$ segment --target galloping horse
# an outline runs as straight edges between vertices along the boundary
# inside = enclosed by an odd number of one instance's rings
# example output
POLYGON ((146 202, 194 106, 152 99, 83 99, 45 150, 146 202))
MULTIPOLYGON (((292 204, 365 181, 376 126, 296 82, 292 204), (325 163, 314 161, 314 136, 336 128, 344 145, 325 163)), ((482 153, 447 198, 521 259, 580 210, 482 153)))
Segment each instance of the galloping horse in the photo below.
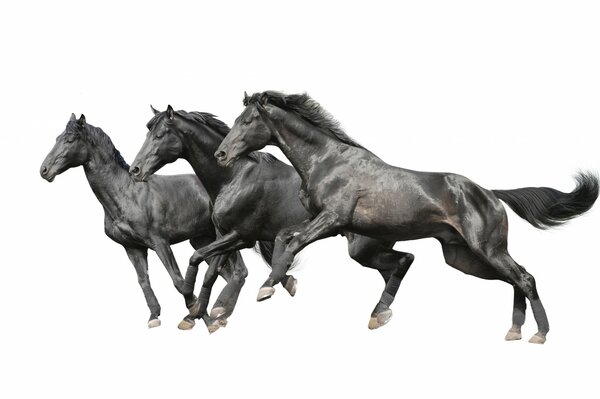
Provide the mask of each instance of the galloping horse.
MULTIPOLYGON (((228 166, 246 154, 272 144, 280 148, 301 176, 305 204, 312 212, 315 218, 278 234, 274 251, 272 271, 263 287, 271 287, 280 282, 283 274, 298 252, 314 241, 346 231, 350 231, 383 240, 398 241, 435 237, 441 244, 446 263, 462 271, 481 278, 502 280, 514 286, 513 324, 505 339, 521 339, 521 327, 525 319, 526 297, 530 302, 539 329, 529 342, 544 343, 549 329, 549 324, 532 275, 512 259, 507 250, 508 221, 501 200, 508 204, 517 214, 538 228, 554 226, 588 211, 597 199, 599 187, 598 177, 588 172, 576 175, 577 186, 573 192, 567 194, 551 188, 525 188, 510 190, 486 190, 463 176, 447 173, 420 172, 390 166, 346 135, 332 117, 307 95, 287 95, 270 91, 244 98, 245 108, 214 155, 222 166, 228 166)), ((401 277, 405 270, 400 266, 393 274, 401 277)), ((389 300, 379 310, 386 313, 389 300)), ((395 293, 397 285, 390 290, 395 293)))
MULTIPOLYGON (((169 245, 188 240, 196 250, 215 240, 215 230, 211 220, 209 196, 195 175, 155 176, 146 184, 136 183, 129 175, 128 166, 106 133, 99 128, 87 124, 83 115, 77 120, 73 113, 64 132, 57 137, 56 143, 45 159, 40 169, 40 175, 51 183, 56 176, 71 168, 82 165, 91 188, 105 210, 105 234, 114 241, 122 245, 135 269, 150 312, 148 328, 159 326, 161 308, 150 284, 148 273, 147 252, 149 248, 155 251, 164 265, 179 292, 183 291, 183 278, 169 245)), ((221 275, 228 282, 218 300, 226 307, 226 317, 232 312, 247 273, 246 268, 238 252, 229 258, 219 257, 210 259, 208 263, 222 268, 221 275)), ((221 320, 212 321, 207 316, 204 320, 211 333, 224 324, 221 320)))
MULTIPOLYGON (((209 113, 176 111, 169 105, 165 112, 154 111, 155 115, 147 124, 149 131, 144 143, 131 167, 130 171, 137 179, 142 181, 166 164, 182 157, 188 161, 206 188, 214 204, 213 219, 222 236, 208 246, 199 250, 192 256, 186 277, 186 295, 192 295, 198 269, 197 264, 206 257, 252 246, 258 240, 263 253, 271 253, 277 233, 287 227, 308 220, 311 216, 298 197, 301 179, 294 169, 267 153, 254 152, 246 155, 232 168, 220 168, 212 155, 230 130, 225 124, 209 113)), ((364 266, 379 270, 388 286, 399 284, 401 279, 391 274, 400 264, 405 274, 414 259, 413 255, 393 250, 394 241, 378 240, 350 233, 347 236, 350 256, 364 266)), ((206 275, 196 305, 190 308, 190 313, 180 324, 180 328, 187 329, 193 327, 193 318, 205 313, 216 273, 214 268, 206 275)), ((296 280, 291 276, 286 276, 284 271, 283 286, 293 296, 296 290, 296 280)), ((378 328, 388 321, 389 317, 370 318, 369 329, 378 328)), ((262 301, 274 293, 273 287, 264 287, 259 292, 257 300, 262 301)), ((211 312, 211 317, 219 317, 224 310, 216 303, 211 312)), ((386 291, 381 296, 385 302, 390 294, 386 291)), ((264 259, 271 264, 271 254, 264 259)))

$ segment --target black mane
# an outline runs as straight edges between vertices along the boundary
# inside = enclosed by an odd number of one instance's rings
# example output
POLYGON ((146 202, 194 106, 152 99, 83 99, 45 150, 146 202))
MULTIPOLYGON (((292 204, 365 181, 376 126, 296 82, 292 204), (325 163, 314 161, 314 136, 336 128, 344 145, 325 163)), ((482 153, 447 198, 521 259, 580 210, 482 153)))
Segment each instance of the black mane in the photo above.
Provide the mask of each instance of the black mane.
MULTIPOLYGON (((224 138, 226 137, 230 130, 229 126, 220 120, 214 115, 210 113, 196 111, 188 112, 184 110, 173 111, 178 116, 190 122, 207 126, 224 138)), ((257 162, 263 161, 269 163, 273 162, 278 159, 269 153, 256 151, 248 154, 250 158, 257 162)), ((160 112, 155 115, 147 124, 148 129, 152 129, 162 117, 166 115, 166 112, 160 112)))
POLYGON ((286 95, 280 92, 274 91, 266 91, 261 93, 255 93, 250 97, 244 100, 245 105, 252 103, 259 103, 266 97, 269 103, 285 110, 293 112, 310 123, 323 130, 329 133, 342 142, 355 147, 364 148, 353 139, 346 134, 340 126, 339 122, 317 102, 310 97, 307 93, 286 95))
POLYGON ((117 164, 122 168, 129 171, 130 164, 129 166, 120 153, 116 148, 108 135, 100 128, 86 123, 84 127, 80 126, 77 121, 72 121, 67 124, 67 129, 73 132, 83 133, 80 136, 96 147, 103 147, 108 153, 112 153, 117 164))

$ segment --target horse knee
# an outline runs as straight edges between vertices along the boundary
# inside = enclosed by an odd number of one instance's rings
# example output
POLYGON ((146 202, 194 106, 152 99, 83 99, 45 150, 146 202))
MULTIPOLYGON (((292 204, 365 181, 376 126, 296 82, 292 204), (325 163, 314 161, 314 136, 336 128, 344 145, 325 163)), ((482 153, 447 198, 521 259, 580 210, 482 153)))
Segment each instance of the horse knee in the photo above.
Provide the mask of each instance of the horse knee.
POLYGON ((409 253, 405 253, 401 259, 401 265, 404 266, 408 267, 409 266, 413 263, 415 258, 414 255, 409 253))
POLYGON ((275 242, 280 242, 285 245, 289 244, 289 243, 297 233, 294 230, 290 229, 285 229, 287 230, 283 230, 278 233, 275 239, 275 242))
POLYGON ((248 275, 248 272, 246 268, 242 268, 244 269, 237 269, 233 271, 232 276, 232 280, 234 280, 239 281, 242 285, 244 282, 248 275))

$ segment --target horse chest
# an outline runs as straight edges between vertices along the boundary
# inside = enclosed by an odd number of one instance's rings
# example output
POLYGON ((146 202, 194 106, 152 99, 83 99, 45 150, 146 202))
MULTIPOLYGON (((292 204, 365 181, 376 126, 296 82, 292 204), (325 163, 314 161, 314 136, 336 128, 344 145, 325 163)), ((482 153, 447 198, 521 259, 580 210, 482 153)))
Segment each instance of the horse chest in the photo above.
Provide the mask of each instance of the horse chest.
POLYGON ((115 241, 125 245, 130 244, 143 245, 147 245, 145 237, 136 230, 128 221, 105 218, 105 234, 115 241))

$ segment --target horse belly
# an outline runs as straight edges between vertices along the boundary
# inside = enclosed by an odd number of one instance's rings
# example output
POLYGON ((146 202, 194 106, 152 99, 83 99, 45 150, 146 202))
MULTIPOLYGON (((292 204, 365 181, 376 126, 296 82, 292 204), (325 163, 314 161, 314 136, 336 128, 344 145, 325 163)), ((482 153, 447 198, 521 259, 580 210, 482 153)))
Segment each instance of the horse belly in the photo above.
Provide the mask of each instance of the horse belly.
POLYGON ((361 198, 358 202, 353 214, 352 223, 352 230, 361 234, 384 239, 392 239, 396 241, 417 239, 434 236, 446 228, 437 210, 433 207, 429 207, 426 203, 402 196, 398 196, 397 199, 386 199, 385 195, 368 198, 361 198))

